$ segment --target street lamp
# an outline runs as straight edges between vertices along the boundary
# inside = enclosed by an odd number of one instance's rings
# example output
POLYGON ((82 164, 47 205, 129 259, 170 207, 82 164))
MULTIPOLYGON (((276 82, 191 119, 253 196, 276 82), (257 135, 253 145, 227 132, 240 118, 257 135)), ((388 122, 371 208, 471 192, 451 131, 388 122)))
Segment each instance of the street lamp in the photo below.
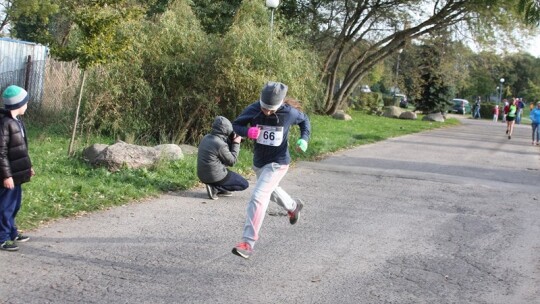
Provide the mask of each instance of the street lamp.
POLYGON ((501 103, 502 103, 502 96, 503 84, 505 80, 506 79, 502 78, 500 80, 500 86, 498 87, 499 89, 499 97, 498 104, 501 103))
POLYGON ((273 22, 274 10, 278 7, 279 3, 279 0, 266 0, 266 6, 271 9, 271 13, 270 32, 270 40, 269 45, 271 50, 272 43, 273 27, 273 22))

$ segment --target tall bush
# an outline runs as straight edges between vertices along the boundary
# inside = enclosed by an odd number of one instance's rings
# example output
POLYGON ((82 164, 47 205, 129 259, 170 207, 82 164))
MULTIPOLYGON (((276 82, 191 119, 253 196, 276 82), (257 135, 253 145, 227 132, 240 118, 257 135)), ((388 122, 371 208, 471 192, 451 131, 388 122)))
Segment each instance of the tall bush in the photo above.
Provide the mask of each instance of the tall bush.
POLYGON ((288 95, 299 100, 302 104, 305 111, 309 112, 318 102, 322 101, 322 89, 319 83, 318 71, 320 66, 318 57, 293 38, 282 35, 279 29, 275 24, 271 36, 269 11, 261 1, 249 0, 243 2, 229 31, 224 35, 220 44, 220 55, 216 63, 217 79, 215 88, 228 116, 235 116, 246 106, 259 98, 260 91, 266 81, 279 81, 289 85, 288 95))
POLYGON ((270 48, 269 41, 269 12, 259 0, 244 1, 229 31, 223 36, 204 33, 187 0, 178 0, 170 4, 167 11, 158 18, 138 24, 126 24, 124 30, 137 40, 127 54, 128 60, 106 66, 106 70, 93 70, 88 97, 93 103, 85 109, 85 125, 89 131, 107 132, 121 139, 142 143, 168 142, 197 144, 201 137, 208 132, 215 115, 221 115, 233 120, 246 105, 258 99, 263 84, 268 80, 280 81, 289 85, 289 95, 301 101, 307 112, 320 99, 321 91, 318 81, 318 58, 293 40, 285 37, 276 28, 270 48))
POLYGON ((127 24, 124 30, 137 38, 128 55, 129 59, 107 67, 103 72, 94 73, 92 95, 97 102, 86 110, 86 125, 91 129, 108 132, 124 140, 129 139, 142 143, 172 142, 179 143, 197 141, 209 120, 209 116, 213 116, 216 111, 215 103, 204 94, 212 82, 212 76, 209 57, 209 42, 187 2, 179 0, 171 3, 168 10, 155 21, 146 21, 140 24, 127 24))

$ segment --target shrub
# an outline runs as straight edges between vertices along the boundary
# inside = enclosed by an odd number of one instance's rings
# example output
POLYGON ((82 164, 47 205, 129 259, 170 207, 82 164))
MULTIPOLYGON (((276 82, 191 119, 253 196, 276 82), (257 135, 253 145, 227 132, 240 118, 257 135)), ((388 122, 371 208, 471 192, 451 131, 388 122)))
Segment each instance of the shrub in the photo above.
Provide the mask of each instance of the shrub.
POLYGON ((274 32, 271 48, 268 33, 269 24, 268 11, 260 1, 251 0, 243 2, 231 28, 223 37, 205 34, 186 1, 174 1, 167 11, 154 21, 146 21, 140 24, 127 24, 123 30, 129 35, 138 37, 126 56, 127 60, 116 63, 91 71, 86 97, 87 103, 84 109, 84 127, 87 132, 98 131, 131 142, 145 143, 166 142, 196 144, 209 129, 215 116, 222 115, 232 119, 247 105, 257 100, 264 83, 270 80, 286 83, 289 87, 289 96, 299 99, 307 112, 322 96, 317 76, 318 62, 316 55, 303 48, 301 44, 290 38, 282 37, 278 28, 274 32))
POLYGON ((373 92, 371 93, 361 93, 351 98, 351 106, 353 109, 369 113, 373 113, 377 112, 380 108, 380 106, 383 102, 383 96, 379 93, 373 92))
POLYGON ((396 101, 393 96, 389 95, 386 95, 382 97, 384 106, 397 106, 396 103, 396 101))
POLYGON ((95 130, 124 139, 130 138, 141 143, 171 142, 176 143, 192 143, 198 141, 218 110, 215 101, 205 94, 213 82, 209 43, 208 37, 202 30, 189 5, 184 1, 174 1, 169 8, 156 22, 146 21, 140 24, 129 24, 123 29, 130 35, 137 36, 136 41, 127 55, 128 59, 93 71, 88 90, 84 124, 89 131, 95 130))
POLYGON ((227 115, 233 117, 239 114, 242 109, 259 98, 260 91, 265 83, 270 80, 283 82, 289 86, 288 95, 301 101, 304 110, 308 111, 313 108, 314 104, 322 100, 317 71, 319 70, 318 59, 315 54, 302 47, 302 44, 289 37, 282 36, 278 28, 273 31, 273 36, 268 35, 268 10, 258 1, 251 0, 243 2, 231 28, 218 45, 220 55, 216 64, 216 69, 218 76, 215 87, 216 94, 226 110, 227 115))

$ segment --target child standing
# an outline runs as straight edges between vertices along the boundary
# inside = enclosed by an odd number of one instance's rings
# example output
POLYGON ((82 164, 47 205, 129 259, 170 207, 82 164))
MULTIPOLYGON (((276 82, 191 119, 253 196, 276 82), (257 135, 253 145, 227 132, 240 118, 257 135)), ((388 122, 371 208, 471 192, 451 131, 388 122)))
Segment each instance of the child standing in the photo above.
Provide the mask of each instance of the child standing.
POLYGON ((499 106, 497 105, 495 105, 493 111, 493 122, 497 122, 498 120, 499 110, 499 106))
POLYGON ((251 256, 255 243, 259 237, 259 232, 270 200, 274 201, 288 211, 290 225, 294 225, 298 221, 299 213, 303 207, 302 201, 291 198, 279 184, 287 173, 291 159, 288 148, 288 136, 290 127, 297 124, 300 129, 300 138, 296 143, 296 149, 305 153, 310 135, 310 123, 308 117, 300 110, 297 102, 291 99, 285 99, 288 88, 285 84, 277 82, 269 82, 264 86, 259 100, 246 107, 233 123, 234 131, 241 136, 245 136, 256 141, 254 148, 253 166, 257 176, 257 182, 247 207, 247 217, 244 225, 242 241, 232 249, 232 253, 247 259, 251 256))
POLYGON ((17 243, 28 241, 29 237, 23 235, 18 232, 15 222, 15 218, 21 206, 22 196, 22 191, 21 184, 29 181, 34 174, 30 158, 28 153, 26 131, 23 122, 17 117, 24 114, 27 108, 28 94, 25 90, 17 86, 13 85, 5 89, 2 95, 4 105, 4 109, 0 109, 0 174, 3 182, 0 188, 0 250, 14 251, 18 250, 17 243))

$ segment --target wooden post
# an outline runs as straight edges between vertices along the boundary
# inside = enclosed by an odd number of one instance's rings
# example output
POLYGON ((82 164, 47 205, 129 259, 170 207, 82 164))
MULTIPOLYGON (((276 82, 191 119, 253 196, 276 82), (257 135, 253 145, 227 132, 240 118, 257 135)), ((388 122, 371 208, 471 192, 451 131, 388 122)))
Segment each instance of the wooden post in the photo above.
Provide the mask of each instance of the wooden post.
POLYGON ((29 91, 30 81, 30 73, 32 69, 32 59, 31 55, 28 55, 27 60, 26 68, 25 71, 25 75, 24 88, 27 92, 29 91))
POLYGON ((68 151, 68 156, 71 156, 73 152, 73 147, 75 139, 76 132, 78 121, 79 114, 81 103, 86 74, 86 70, 82 70, 82 79, 80 89, 78 102, 75 115, 75 119, 73 127, 72 134, 68 151))

